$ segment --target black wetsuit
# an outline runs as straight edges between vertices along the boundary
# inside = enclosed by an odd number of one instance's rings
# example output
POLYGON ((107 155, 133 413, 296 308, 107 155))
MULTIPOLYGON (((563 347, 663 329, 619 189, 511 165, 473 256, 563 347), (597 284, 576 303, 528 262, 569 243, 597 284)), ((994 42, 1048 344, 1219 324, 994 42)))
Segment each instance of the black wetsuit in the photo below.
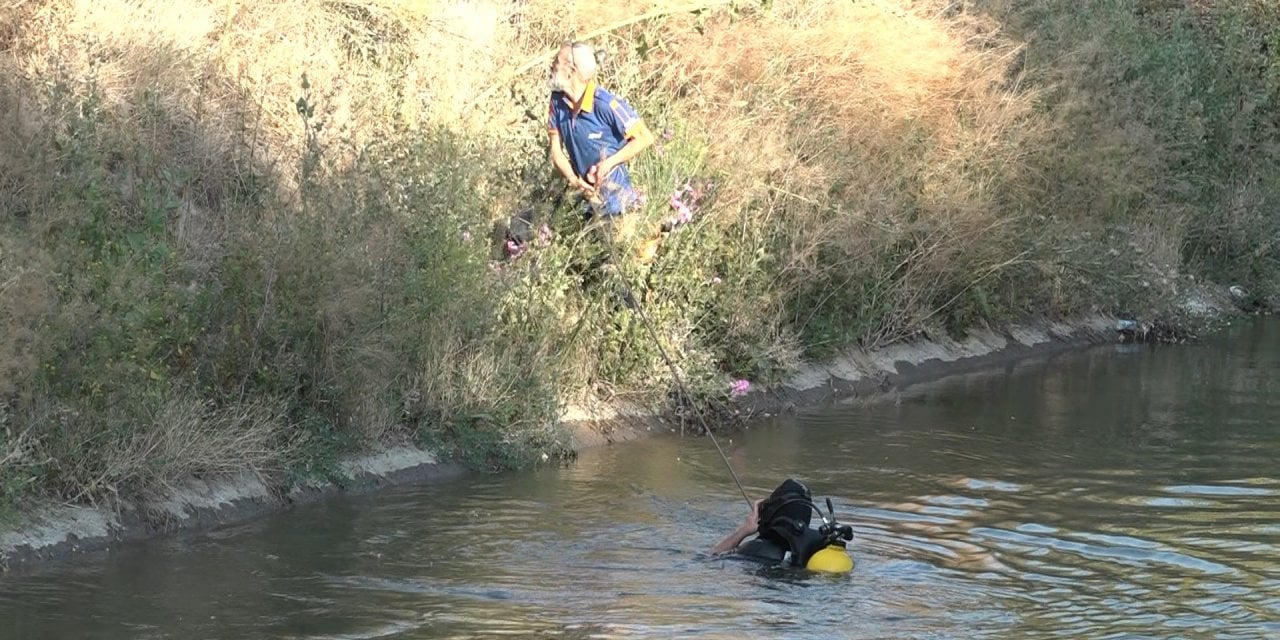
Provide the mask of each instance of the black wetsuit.
POLYGON ((788 478, 773 491, 758 507, 758 518, 757 537, 739 545, 737 551, 739 555, 755 560, 776 564, 785 562, 791 566, 805 567, 813 555, 836 540, 836 536, 810 528, 811 513, 815 509, 808 488, 801 482, 788 478))
POLYGON ((786 543, 759 536, 740 544, 737 549, 738 554, 759 561, 771 563, 780 563, 787 559, 787 552, 792 551, 789 560, 789 565, 802 567, 806 565, 810 557, 827 544, 826 539, 816 530, 808 528, 794 542, 794 548, 786 543))

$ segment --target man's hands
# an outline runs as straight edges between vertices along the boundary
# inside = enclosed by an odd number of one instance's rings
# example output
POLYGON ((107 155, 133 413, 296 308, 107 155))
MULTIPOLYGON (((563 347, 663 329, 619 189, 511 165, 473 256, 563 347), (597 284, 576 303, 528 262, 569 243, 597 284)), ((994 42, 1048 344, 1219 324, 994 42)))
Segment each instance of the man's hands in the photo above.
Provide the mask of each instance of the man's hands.
POLYGON ((575 185, 586 198, 590 201, 595 202, 603 186, 603 180, 607 177, 617 165, 611 163, 606 159, 595 165, 590 168, 585 178, 575 178, 575 185))
POLYGON ((586 179, 588 183, 598 190, 601 188, 603 179, 607 178, 617 166, 615 163, 610 162, 610 159, 605 159, 589 169, 586 179))
POLYGON ((585 178, 576 178, 576 185, 586 198, 594 201, 604 186, 604 182, 618 165, 609 159, 605 159, 590 168, 585 178))
POLYGON ((550 156, 553 164, 569 185, 578 190, 589 200, 596 199, 597 186, 580 177, 576 176, 569 159, 561 144, 559 136, 554 130, 550 132, 550 156))

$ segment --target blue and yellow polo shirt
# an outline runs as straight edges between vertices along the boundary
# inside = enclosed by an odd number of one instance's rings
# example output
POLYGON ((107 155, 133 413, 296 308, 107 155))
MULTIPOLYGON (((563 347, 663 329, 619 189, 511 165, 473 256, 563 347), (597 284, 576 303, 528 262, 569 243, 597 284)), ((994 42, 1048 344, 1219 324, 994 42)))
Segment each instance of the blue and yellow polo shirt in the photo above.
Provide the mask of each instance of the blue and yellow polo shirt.
MULTIPOLYGON (((548 124, 550 134, 559 136, 567 151, 574 172, 584 180, 592 167, 621 149, 635 134, 635 130, 643 122, 633 108, 622 98, 597 85, 593 80, 585 88, 581 105, 577 107, 567 95, 558 91, 551 93, 548 124)), ((618 215, 637 202, 637 195, 625 164, 615 168, 610 175, 603 179, 598 191, 604 203, 602 213, 606 215, 618 215)))

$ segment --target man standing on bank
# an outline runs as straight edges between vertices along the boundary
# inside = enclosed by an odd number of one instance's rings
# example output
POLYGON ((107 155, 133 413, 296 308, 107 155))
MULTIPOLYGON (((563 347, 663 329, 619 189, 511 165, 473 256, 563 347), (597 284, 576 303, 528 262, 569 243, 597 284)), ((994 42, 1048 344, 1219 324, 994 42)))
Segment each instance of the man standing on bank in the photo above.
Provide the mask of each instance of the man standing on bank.
POLYGON ((615 223, 629 209, 638 204, 638 194, 632 183, 626 164, 653 143, 654 136, 626 100, 595 84, 596 60, 592 47, 584 42, 563 44, 552 64, 549 79, 551 92, 549 114, 550 156, 555 167, 570 185, 578 189, 590 204, 588 214, 602 218, 593 222, 606 223, 615 228, 611 233, 618 234, 615 223))

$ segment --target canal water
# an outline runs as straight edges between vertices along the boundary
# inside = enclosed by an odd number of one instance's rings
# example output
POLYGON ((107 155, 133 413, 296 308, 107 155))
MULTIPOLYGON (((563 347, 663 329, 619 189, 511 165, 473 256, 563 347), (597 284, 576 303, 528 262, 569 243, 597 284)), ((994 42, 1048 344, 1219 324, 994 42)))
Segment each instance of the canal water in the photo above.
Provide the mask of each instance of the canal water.
POLYGON ((721 441, 752 497, 762 497, 787 476, 805 481, 818 498, 832 497, 840 519, 854 526, 854 573, 835 577, 769 568, 704 553, 742 520, 747 508, 708 438, 661 437, 586 452, 572 465, 493 475, 324 502, 237 526, 130 545, 45 568, 0 577, 0 638, 271 638, 304 639, 558 637, 579 638, 1280 638, 1280 322, 1247 321, 1199 345, 1172 347, 1108 346, 917 386, 872 403, 850 404, 757 423, 721 441))

